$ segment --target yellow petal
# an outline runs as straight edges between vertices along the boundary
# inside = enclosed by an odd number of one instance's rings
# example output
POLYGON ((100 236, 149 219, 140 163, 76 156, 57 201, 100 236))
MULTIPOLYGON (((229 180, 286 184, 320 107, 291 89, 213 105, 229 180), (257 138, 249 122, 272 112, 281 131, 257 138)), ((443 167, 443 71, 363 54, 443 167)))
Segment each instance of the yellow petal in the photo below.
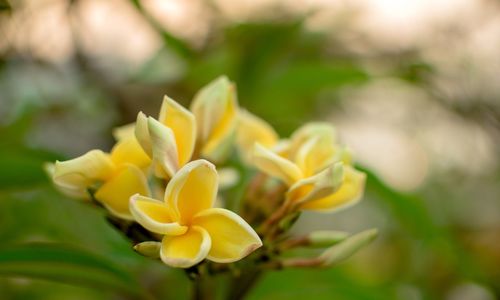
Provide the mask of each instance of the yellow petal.
POLYGON ((357 170, 350 166, 344 166, 344 180, 339 189, 329 196, 317 200, 304 203, 300 208, 307 210, 313 210, 323 212, 329 212, 350 206, 358 202, 363 196, 366 177, 364 173, 357 170))
POLYGON ((210 136, 219 122, 223 118, 229 98, 228 92, 230 88, 231 84, 226 76, 221 76, 216 79, 205 86, 195 95, 191 105, 191 110, 195 115, 198 126, 198 137, 203 144, 210 136))
POLYGON ((113 174, 115 167, 109 155, 99 150, 92 150, 77 158, 62 162, 56 161, 53 173, 53 181, 59 186, 75 190, 85 189, 99 181, 105 181, 113 174))
POLYGON ((188 162, 191 158, 195 146, 196 136, 196 122, 193 114, 173 100, 165 96, 160 111, 159 121, 168 127, 173 131, 177 145, 178 159, 181 166, 188 162))
POLYGON ((303 203, 320 199, 332 194, 334 192, 342 185, 344 177, 343 176, 343 164, 339 162, 340 163, 333 164, 329 167, 316 175, 300 180, 291 187, 287 193, 287 200, 296 203, 303 203))
POLYGON ((191 106, 191 110, 194 114, 196 118, 198 131, 198 141, 202 146, 202 155, 209 158, 214 159, 214 155, 222 156, 220 146, 225 144, 226 140, 231 138, 236 126, 236 118, 238 105, 236 95, 235 87, 224 75, 213 81, 199 91, 195 96, 191 106))
POLYGON ((240 110, 238 115, 237 136, 236 142, 242 157, 249 163, 254 144, 257 142, 267 148, 271 148, 277 144, 279 138, 277 134, 274 130, 268 123, 254 115, 244 110, 240 110))
MULTIPOLYGON (((54 182, 54 186, 58 191, 67 196, 73 198, 85 199, 89 199, 90 197, 89 193, 88 193, 86 188, 77 187, 73 187, 63 186, 59 185, 54 182)), ((54 178, 53 177, 55 169, 55 164, 53 163, 46 163, 42 166, 50 178, 54 178)))
POLYGON ((142 171, 137 167, 130 164, 125 165, 118 171, 97 190, 94 196, 101 203, 113 214, 121 218, 128 219, 132 219, 132 216, 129 210, 129 200, 131 196, 137 193, 144 195, 148 195, 150 194, 148 185, 145 177, 142 171))
POLYGON ((257 143, 254 147, 254 153, 252 159, 253 164, 261 171, 269 175, 276 177, 281 180, 285 183, 290 186, 303 177, 300 169, 292 162, 267 149, 257 143))
POLYGON ((116 165, 120 165, 125 163, 129 163, 137 166, 142 169, 150 165, 151 161, 138 142, 134 135, 130 135, 119 140, 113 148, 111 152, 111 158, 116 165))
POLYGON ((239 216, 233 212, 222 208, 212 208, 199 213, 193 220, 193 224, 204 228, 208 233, 212 241, 212 246, 208 254, 207 258, 215 262, 224 263, 234 262, 243 258, 263 245, 259 237, 249 224, 239 216))
POLYGON ((203 260, 207 255, 211 246, 211 240, 209 235, 204 229, 197 226, 191 226, 185 234, 178 236, 165 236, 162 241, 160 256, 163 262, 169 266, 183 268, 187 268, 197 264, 203 260))
POLYGON ((202 159, 188 163, 175 174, 168 184, 165 194, 165 202, 175 210, 177 219, 182 224, 188 223, 194 215, 201 211, 212 207, 216 198, 218 186, 218 177, 214 164, 202 159))
POLYGON ((182 226, 176 222, 174 220, 173 212, 164 202, 136 194, 130 198, 130 210, 135 220, 149 231, 160 234, 173 235, 177 235, 184 234, 187 230, 187 226, 182 226))
POLYGON ((146 115, 141 112, 139 112, 137 118, 135 128, 135 136, 140 145, 147 155, 151 158, 152 156, 152 150, 151 139, 148 127, 148 119, 146 115))
POLYGON ((297 149, 294 160, 297 165, 302 171, 305 177, 311 176, 319 172, 327 166, 331 164, 335 158, 335 154, 338 149, 329 139, 324 139, 318 136, 316 136, 307 140, 297 149))
POLYGON ((290 159, 294 159, 293 158, 298 150, 305 142, 311 138, 315 137, 319 137, 321 140, 325 140, 327 143, 334 144, 337 142, 336 131, 334 127, 330 123, 324 122, 311 122, 301 127, 295 131, 292 135, 290 139, 290 147, 289 151, 290 155, 290 159))
POLYGON ((123 139, 128 138, 135 135, 135 123, 131 123, 129 124, 123 125, 115 128, 113 129, 112 134, 116 141, 119 141, 123 139))
POLYGON ((180 166, 178 158, 178 152, 174 134, 170 128, 164 125, 153 118, 149 116, 148 121, 148 127, 151 138, 151 141, 153 157, 154 162, 158 164, 165 172, 170 177, 176 173, 180 166))

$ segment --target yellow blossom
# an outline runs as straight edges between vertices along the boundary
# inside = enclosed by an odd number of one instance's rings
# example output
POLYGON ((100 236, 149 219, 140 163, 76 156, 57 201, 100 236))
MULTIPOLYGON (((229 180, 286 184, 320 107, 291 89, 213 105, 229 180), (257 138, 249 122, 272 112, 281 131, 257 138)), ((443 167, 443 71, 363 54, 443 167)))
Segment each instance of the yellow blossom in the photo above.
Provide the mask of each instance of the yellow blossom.
POLYGON ((321 211, 331 211, 356 203, 362 196, 364 188, 365 174, 358 171, 350 165, 351 161, 350 152, 336 143, 335 129, 330 125, 325 123, 311 123, 301 128, 295 132, 285 146, 281 148, 279 153, 258 144, 254 146, 253 163, 261 171, 279 179, 289 186, 289 190, 287 194, 287 200, 296 203, 302 209, 321 211))
POLYGON ((225 76, 221 76, 204 87, 195 95, 190 108, 195 116, 198 127, 198 144, 201 150, 201 155, 212 160, 217 161, 223 158, 227 153, 228 144, 231 142, 236 126, 237 119, 238 105, 235 85, 225 76))
POLYGON ((206 258, 212 261, 222 263, 230 263, 241 259, 262 245, 261 240, 252 228, 239 216, 233 212, 222 208, 213 208, 217 193, 218 183, 218 176, 213 164, 203 159, 190 162, 180 169, 168 183, 163 201, 157 200, 137 194, 131 198, 130 205, 132 213, 137 222, 150 231, 157 234, 163 235, 159 249, 162 261, 171 266, 185 268, 195 265, 206 258))
POLYGON ((139 113, 136 121, 135 134, 144 151, 153 159, 161 171, 156 173, 162 177, 171 177, 184 165, 191 160, 195 145, 196 137, 196 125, 194 115, 186 109, 170 98, 165 97, 161 108, 159 121, 151 117, 146 117, 143 113, 139 113))
POLYGON ((113 214, 121 218, 128 219, 132 219, 128 206, 130 196, 137 193, 149 194, 149 190, 144 171, 150 164, 150 160, 141 148, 134 136, 122 136, 122 138, 113 148, 110 154, 104 152, 99 150, 92 150, 79 157, 62 162, 58 161, 53 165, 48 167, 57 188, 67 195, 79 198, 90 198, 88 190, 92 190, 95 199, 101 203, 113 214))
POLYGON ((135 135, 146 153, 155 161, 158 176, 167 178, 171 177, 183 166, 193 158, 193 154, 196 147, 201 156, 215 160, 222 158, 226 151, 235 128, 237 105, 234 86, 226 77, 220 77, 200 90, 194 99, 190 111, 186 109, 169 97, 165 96, 160 111, 158 120, 140 113, 138 115, 135 128, 135 135))

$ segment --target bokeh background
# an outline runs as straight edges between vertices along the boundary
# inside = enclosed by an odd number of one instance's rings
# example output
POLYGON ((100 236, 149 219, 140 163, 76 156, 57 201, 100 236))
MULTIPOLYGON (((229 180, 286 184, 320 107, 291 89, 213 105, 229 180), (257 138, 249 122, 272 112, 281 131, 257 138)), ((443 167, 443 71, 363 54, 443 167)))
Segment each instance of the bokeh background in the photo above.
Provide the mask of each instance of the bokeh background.
MULTIPOLYGON (((248 299, 395 299, 500 300, 500 2, 493 0, 235 0, 0 0, 0 246, 37 241, 63 242, 107 258, 130 272, 159 299, 183 299, 189 296, 190 282, 183 273, 136 255, 122 235, 107 224, 100 210, 62 196, 53 189, 42 168, 43 162, 74 157, 94 148, 108 149, 112 146, 111 128, 132 122, 139 110, 155 115, 164 93, 187 106, 196 90, 220 74, 227 74, 237 85, 240 105, 269 121, 284 137, 306 122, 314 120, 333 121, 343 141, 352 147, 358 162, 369 174, 366 195, 361 204, 334 215, 304 214, 293 230, 300 232, 328 228, 354 232, 373 227, 380 228, 380 237, 348 262, 329 270, 290 270, 270 273, 260 281, 248 299)), ((85 282, 66 282, 1 276, 9 265, 0 260, 0 299, 123 299, 122 293, 85 282)), ((37 270, 48 266, 32 265, 37 270)))

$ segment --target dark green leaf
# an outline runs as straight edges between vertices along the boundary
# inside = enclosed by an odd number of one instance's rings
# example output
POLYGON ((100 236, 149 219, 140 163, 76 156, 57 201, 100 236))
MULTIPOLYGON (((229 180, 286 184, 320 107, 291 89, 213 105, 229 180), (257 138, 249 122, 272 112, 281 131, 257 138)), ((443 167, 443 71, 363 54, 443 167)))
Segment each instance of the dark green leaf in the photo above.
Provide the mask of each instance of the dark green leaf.
POLYGON ((104 258, 85 250, 63 244, 55 243, 28 243, 0 248, 0 276, 17 276, 50 280, 78 285, 95 287, 113 290, 137 296, 141 294, 141 290, 140 286, 133 276, 126 271, 112 262, 104 258))

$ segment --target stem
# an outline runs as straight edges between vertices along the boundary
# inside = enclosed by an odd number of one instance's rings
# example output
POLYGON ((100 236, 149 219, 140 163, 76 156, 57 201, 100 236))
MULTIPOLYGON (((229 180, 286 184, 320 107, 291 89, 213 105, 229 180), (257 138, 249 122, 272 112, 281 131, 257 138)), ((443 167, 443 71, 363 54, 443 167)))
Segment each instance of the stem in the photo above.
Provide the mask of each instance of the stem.
POLYGON ((215 289, 210 279, 207 274, 206 276, 200 275, 193 280, 193 285, 192 300, 211 300, 215 299, 213 292, 215 289))
POLYGON ((254 269, 249 271, 241 277, 234 277, 231 283, 232 288, 227 296, 226 300, 238 300, 243 299, 257 282, 260 278, 263 273, 262 270, 254 269))

